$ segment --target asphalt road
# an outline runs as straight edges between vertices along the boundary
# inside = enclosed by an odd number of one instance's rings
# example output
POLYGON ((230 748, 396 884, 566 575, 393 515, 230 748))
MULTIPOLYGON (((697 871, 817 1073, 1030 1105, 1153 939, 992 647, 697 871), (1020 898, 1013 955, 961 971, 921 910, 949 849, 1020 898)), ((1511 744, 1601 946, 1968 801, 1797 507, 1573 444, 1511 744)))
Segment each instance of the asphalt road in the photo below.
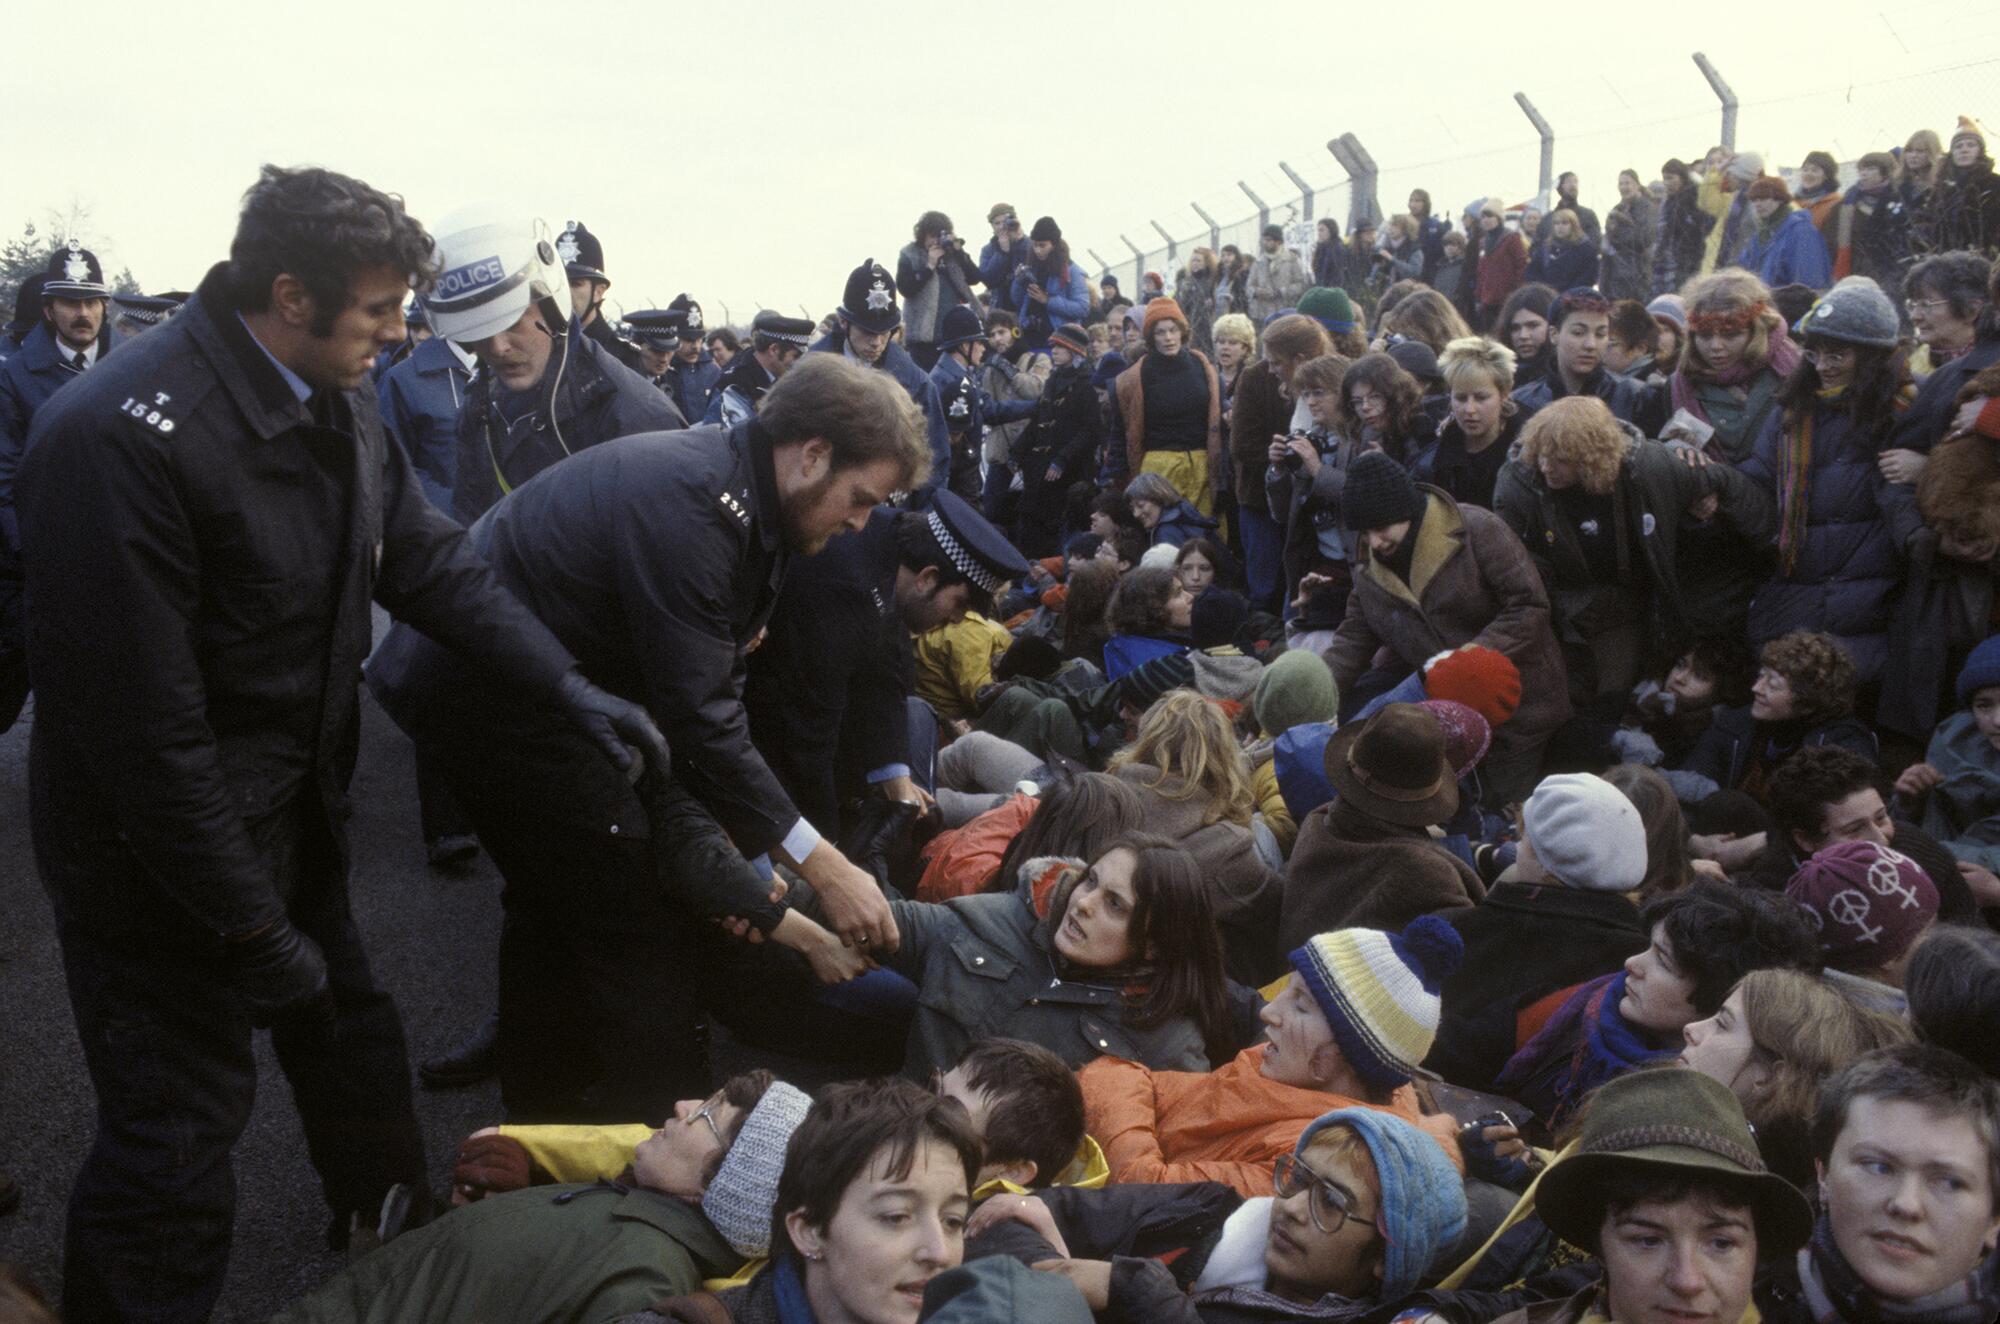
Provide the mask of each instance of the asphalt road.
MULTIPOLYGON (((49 907, 34 870, 26 818, 26 758, 29 717, 0 739, 0 1053, 0 1163, 24 1188, 21 1209, 0 1219, 0 1258, 23 1265, 52 1297, 60 1286, 64 1211, 69 1187, 91 1141, 94 1098, 76 1039, 49 907)), ((495 998, 499 879, 484 859, 467 875, 445 878, 422 861, 410 750, 402 734, 365 699, 364 736, 353 790, 354 910, 378 972, 402 1010, 414 1060, 443 1049, 479 1020, 495 998)), ((258 1097, 251 1123, 236 1151, 238 1211, 230 1270, 216 1321, 262 1321, 344 1263, 324 1245, 327 1215, 282 1075, 260 1035, 258 1097)), ((465 1090, 417 1095, 436 1190, 444 1189, 455 1144, 471 1131, 499 1119, 498 1087, 490 1084, 465 1090)))

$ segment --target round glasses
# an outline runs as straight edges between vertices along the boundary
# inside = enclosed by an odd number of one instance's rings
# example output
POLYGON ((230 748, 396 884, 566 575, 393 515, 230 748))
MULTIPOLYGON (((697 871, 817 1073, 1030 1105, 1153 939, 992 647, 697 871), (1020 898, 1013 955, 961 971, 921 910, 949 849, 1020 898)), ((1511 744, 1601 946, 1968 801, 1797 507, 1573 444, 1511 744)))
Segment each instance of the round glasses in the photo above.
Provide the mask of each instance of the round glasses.
POLYGON ((1281 1198, 1289 1198, 1310 1189, 1309 1211, 1312 1222, 1321 1233, 1331 1235, 1338 1232, 1349 1218, 1356 1216, 1350 1207, 1348 1195, 1312 1169, 1294 1153, 1278 1157, 1274 1165, 1274 1185, 1276 1194, 1281 1198))

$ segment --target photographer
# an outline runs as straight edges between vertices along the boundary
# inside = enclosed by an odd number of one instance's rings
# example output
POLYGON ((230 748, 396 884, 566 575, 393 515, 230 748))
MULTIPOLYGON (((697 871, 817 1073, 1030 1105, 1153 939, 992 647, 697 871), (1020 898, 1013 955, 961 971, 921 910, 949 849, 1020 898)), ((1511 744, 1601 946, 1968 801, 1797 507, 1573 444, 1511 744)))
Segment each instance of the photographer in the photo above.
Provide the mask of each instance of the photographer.
POLYGON ((955 234, 951 219, 940 211, 926 211, 914 225, 914 241, 899 252, 895 285, 905 301, 904 318, 906 349, 927 373, 939 357, 939 331, 944 315, 951 307, 973 303, 972 285, 982 279, 979 268, 965 251, 964 241, 955 234))
POLYGON ((1018 318, 1023 310, 1012 298, 1011 287, 1014 271, 1027 255, 1028 243, 1019 216, 1012 204, 1001 202, 993 205, 986 215, 994 236, 982 248, 978 262, 979 276, 988 289, 989 311, 1007 311, 1018 318))
POLYGON ((1050 333, 1061 323, 1080 322, 1090 313, 1089 288, 1082 268, 1070 260, 1070 249, 1057 222, 1049 215, 1037 219, 1029 235, 1029 253, 1014 263, 1010 298, 1020 311, 1023 344, 1030 350, 1047 350, 1050 333))

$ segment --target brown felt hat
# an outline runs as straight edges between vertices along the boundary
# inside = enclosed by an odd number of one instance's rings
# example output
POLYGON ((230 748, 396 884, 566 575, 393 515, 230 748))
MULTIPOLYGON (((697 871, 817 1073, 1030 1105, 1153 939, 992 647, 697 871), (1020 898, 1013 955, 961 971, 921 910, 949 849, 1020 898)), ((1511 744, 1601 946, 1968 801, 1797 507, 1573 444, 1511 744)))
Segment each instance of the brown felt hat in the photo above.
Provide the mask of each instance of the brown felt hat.
POLYGON ((1433 714, 1418 704, 1387 704, 1367 720, 1340 728, 1329 741, 1323 758, 1327 777, 1343 799, 1379 819, 1402 826, 1423 827, 1444 822, 1458 810, 1458 785, 1447 758, 1447 742, 1441 725, 1433 714))

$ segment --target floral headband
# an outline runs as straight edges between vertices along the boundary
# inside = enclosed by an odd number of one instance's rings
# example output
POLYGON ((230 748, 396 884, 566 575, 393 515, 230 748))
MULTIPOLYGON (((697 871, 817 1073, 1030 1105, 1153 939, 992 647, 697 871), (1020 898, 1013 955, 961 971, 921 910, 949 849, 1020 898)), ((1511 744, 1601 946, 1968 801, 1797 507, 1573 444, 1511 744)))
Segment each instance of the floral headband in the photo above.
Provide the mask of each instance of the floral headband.
POLYGON ((1689 313, 1688 328, 1691 333, 1732 335, 1749 329, 1769 308, 1768 301, 1760 300, 1744 308, 1729 312, 1689 313))

